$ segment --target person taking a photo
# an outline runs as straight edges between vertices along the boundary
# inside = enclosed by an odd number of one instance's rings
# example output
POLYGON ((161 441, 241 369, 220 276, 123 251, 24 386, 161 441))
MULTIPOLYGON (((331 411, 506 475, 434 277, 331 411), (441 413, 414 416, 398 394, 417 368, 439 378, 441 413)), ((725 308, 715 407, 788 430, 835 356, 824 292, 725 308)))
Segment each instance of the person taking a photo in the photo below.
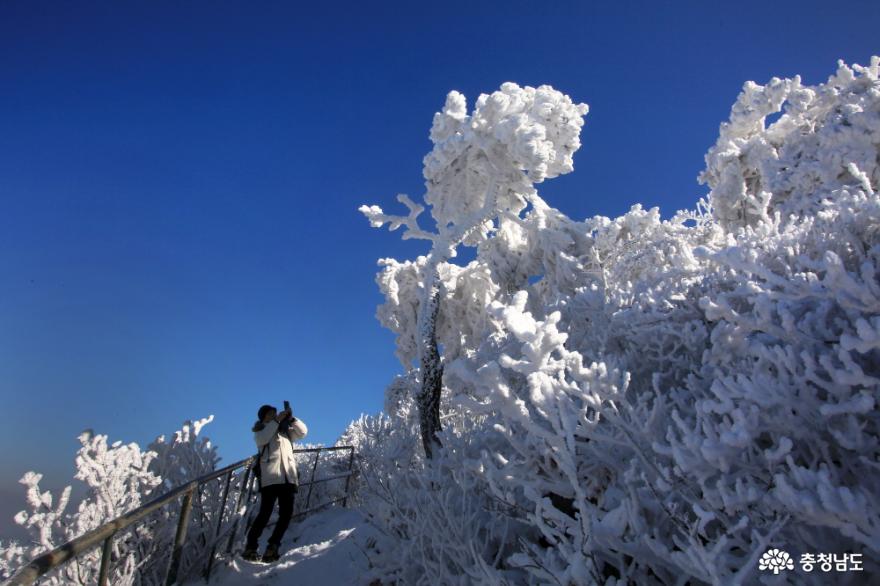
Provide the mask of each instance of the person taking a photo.
POLYGON ((285 409, 279 413, 272 405, 262 405, 258 411, 258 420, 253 427, 254 440, 259 451, 258 461, 260 485, 260 508, 257 516, 247 535, 246 547, 242 557, 247 560, 254 561, 273 562, 279 559, 279 549, 283 536, 289 525, 293 511, 294 498, 298 487, 298 480, 292 442, 303 439, 307 433, 307 427, 302 421, 292 416, 289 405, 285 400, 285 409), (272 514, 276 501, 279 506, 279 516, 262 558, 258 554, 259 539, 272 514))

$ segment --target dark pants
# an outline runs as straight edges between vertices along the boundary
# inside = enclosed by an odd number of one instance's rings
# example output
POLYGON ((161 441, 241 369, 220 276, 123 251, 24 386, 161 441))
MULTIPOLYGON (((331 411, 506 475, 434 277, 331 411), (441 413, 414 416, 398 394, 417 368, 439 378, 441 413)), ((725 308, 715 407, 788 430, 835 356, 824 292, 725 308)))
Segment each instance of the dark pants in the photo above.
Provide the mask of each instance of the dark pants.
POLYGON ((279 506, 279 517, 273 532, 267 542, 271 545, 279 546, 285 532, 289 525, 293 511, 294 499, 298 486, 291 484, 278 484, 267 486, 261 489, 261 499, 259 512, 247 535, 247 549, 257 549, 259 538, 268 523, 273 511, 277 499, 279 506))

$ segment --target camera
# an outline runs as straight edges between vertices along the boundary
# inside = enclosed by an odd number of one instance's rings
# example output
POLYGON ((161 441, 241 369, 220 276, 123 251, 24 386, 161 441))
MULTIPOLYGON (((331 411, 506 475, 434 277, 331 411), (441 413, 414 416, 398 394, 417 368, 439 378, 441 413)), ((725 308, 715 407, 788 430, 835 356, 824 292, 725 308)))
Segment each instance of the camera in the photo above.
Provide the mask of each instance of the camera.
MULTIPOLYGON (((293 417, 289 416, 280 422, 278 429, 278 433, 287 433, 290 427, 293 417)), ((289 401, 284 400, 284 410, 291 414, 291 409, 289 401)))

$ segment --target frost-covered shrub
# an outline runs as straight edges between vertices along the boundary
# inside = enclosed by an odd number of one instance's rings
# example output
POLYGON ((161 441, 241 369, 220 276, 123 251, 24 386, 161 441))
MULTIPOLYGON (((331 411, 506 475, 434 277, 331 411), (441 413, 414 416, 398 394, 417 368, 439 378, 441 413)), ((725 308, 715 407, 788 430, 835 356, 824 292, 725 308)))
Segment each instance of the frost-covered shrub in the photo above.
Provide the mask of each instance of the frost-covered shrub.
MULTIPOLYGON (((431 459, 424 459, 418 444, 419 437, 417 418, 400 414, 363 417, 351 424, 339 441, 357 446, 358 464, 353 501, 384 533, 386 538, 368 550, 372 569, 367 581, 376 579, 383 583, 422 584, 449 583, 466 584, 503 581, 509 572, 497 569, 491 560, 499 560, 514 551, 507 543, 516 543, 519 532, 533 533, 529 526, 508 515, 509 505, 495 498, 470 470, 460 469, 461 458, 448 456, 457 452, 479 452, 479 434, 468 431, 478 431, 480 423, 469 414, 444 404, 443 450, 431 459)), ((400 388, 393 382, 388 395, 400 388)))
POLYGON ((396 377, 386 390, 385 412, 375 416, 363 416, 351 423, 337 441, 337 445, 352 445, 355 451, 354 473, 350 487, 353 503, 359 506, 369 516, 387 519, 393 514, 388 507, 396 492, 401 473, 412 469, 421 468, 423 458, 418 447, 419 440, 418 419, 413 397, 418 387, 413 375, 396 377))
POLYGON ((220 459, 216 446, 212 445, 211 440, 201 434, 202 428, 213 421, 213 415, 196 421, 185 421, 180 430, 175 431, 170 441, 163 435, 158 437, 149 445, 148 450, 156 455, 151 464, 151 470, 163 481, 154 489, 154 493, 161 494, 175 487, 215 470, 220 459))
POLYGON ((21 564, 21 560, 25 558, 27 553, 24 547, 13 540, 5 543, 0 539, 0 578, 7 578, 14 574, 17 569, 21 564))
MULTIPOLYGON (((156 439, 147 450, 142 450, 136 443, 108 442, 108 436, 86 431, 78 437, 81 446, 77 453, 75 478, 86 485, 88 491, 74 512, 70 502, 71 486, 66 487, 57 497, 39 487, 42 474, 28 472, 20 481, 26 488, 27 509, 17 514, 14 521, 27 529, 33 538, 30 544, 9 543, 0 548, 0 578, 8 578, 31 559, 132 510, 176 486, 213 470, 219 459, 209 440, 199 433, 213 417, 193 422, 187 421, 169 443, 163 435, 156 439)), ((114 537, 110 581, 114 584, 151 584, 163 581, 174 533, 177 510, 172 504, 114 537)), ((210 483, 194 500, 186 554, 187 560, 200 557, 199 552, 208 546, 219 513, 219 498, 210 483)), ((97 580, 101 549, 97 547, 41 579, 40 584, 88 584, 97 580)), ((182 577, 192 570, 197 575, 201 567, 184 564, 182 577)))
MULTIPOLYGON (((15 521, 29 531, 34 539, 32 545, 23 547, 12 544, 4 554, 15 558, 9 561, 8 571, 13 571, 31 559, 99 526, 104 523, 139 506, 152 489, 160 484, 160 480, 149 468, 155 457, 155 453, 142 451, 137 444, 108 443, 108 436, 86 431, 78 437, 81 445, 76 457, 76 479, 82 481, 89 488, 86 496, 79 504, 75 513, 67 511, 72 487, 66 487, 57 499, 48 491, 42 491, 38 485, 43 475, 33 472, 26 473, 20 482, 26 487, 26 499, 29 510, 22 511, 15 516, 15 521)), ((41 583, 49 584, 87 583, 97 580, 100 550, 85 553, 41 583)), ((114 569, 113 583, 133 584, 138 561, 122 539, 114 544, 114 557, 119 561, 114 569)))
POLYGON ((880 129, 876 107, 877 93, 877 60, 873 58, 869 67, 847 67, 841 62, 837 72, 824 84, 808 87, 801 84, 800 77, 782 80, 774 78, 765 86, 747 82, 732 109, 730 121, 722 125, 719 139, 706 155, 706 168, 700 179, 711 187, 709 199, 718 222, 727 230, 769 221, 777 211, 785 222, 791 216, 806 217, 818 214, 820 202, 840 189, 855 188, 870 193, 880 182, 880 163, 876 159, 877 135, 880 129), (781 113, 775 122, 767 126, 766 117, 781 113))
MULTIPOLYGON (((443 353, 442 434, 433 461, 404 444, 414 437, 412 418, 388 414, 355 422, 346 437, 363 447, 358 497, 397 545, 373 561, 378 571, 406 582, 457 583, 670 584, 683 582, 725 584, 762 581, 757 559, 772 545, 792 554, 862 552, 869 574, 880 551, 880 418, 876 409, 880 379, 880 194, 880 58, 867 67, 841 65, 827 83, 808 88, 798 79, 746 84, 706 161, 707 199, 667 220, 637 205, 622 217, 573 221, 543 202, 531 185, 521 185, 510 206, 479 234, 477 259, 463 267, 440 261, 436 336, 443 353)), ((380 321, 398 334, 398 354, 407 369, 419 345, 417 317, 425 301, 425 258, 410 263, 386 259, 378 281, 387 301, 379 310, 380 321)), ((385 410, 405 411, 418 384, 389 386, 385 410)), ((461 124, 466 109, 454 95, 434 127, 461 124)), ((798 572, 774 576, 774 583, 823 582, 821 575, 798 572)), ((446 200, 434 196, 429 180, 426 202, 441 209, 446 200)), ((858 581, 862 574, 836 575, 836 579, 858 581)), ((457 159, 466 177, 468 157, 457 159)))

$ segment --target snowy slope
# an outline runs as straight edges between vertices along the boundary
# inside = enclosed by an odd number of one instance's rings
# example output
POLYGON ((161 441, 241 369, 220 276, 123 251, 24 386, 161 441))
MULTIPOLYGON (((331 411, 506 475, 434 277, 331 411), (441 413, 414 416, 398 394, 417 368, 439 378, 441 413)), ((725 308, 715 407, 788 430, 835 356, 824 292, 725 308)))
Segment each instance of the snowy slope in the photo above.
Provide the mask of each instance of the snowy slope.
POLYGON ((301 522, 292 524, 282 545, 282 558, 278 563, 270 565, 249 563, 238 559, 230 561, 228 566, 219 568, 210 584, 223 586, 244 585, 271 585, 294 584, 298 586, 331 585, 337 586, 367 584, 365 577, 369 564, 365 552, 379 536, 378 531, 356 510, 339 508, 315 514, 301 522))

